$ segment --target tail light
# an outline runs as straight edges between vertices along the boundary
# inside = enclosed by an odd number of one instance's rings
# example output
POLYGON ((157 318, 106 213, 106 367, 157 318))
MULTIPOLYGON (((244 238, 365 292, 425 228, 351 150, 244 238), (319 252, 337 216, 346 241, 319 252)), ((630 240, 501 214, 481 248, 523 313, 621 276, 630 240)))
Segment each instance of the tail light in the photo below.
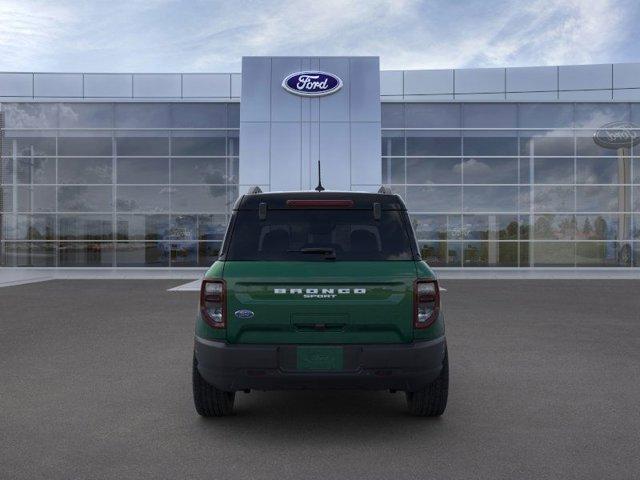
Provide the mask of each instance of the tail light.
POLYGON ((434 280, 426 281, 417 280, 414 284, 414 328, 422 329, 427 328, 433 324, 438 317, 440 308, 440 299, 438 283, 434 280))
POLYGON ((212 280, 204 279, 202 282, 200 296, 200 309, 203 320, 209 325, 214 328, 225 328, 226 324, 226 310, 225 305, 226 289, 225 282, 221 280, 212 280))

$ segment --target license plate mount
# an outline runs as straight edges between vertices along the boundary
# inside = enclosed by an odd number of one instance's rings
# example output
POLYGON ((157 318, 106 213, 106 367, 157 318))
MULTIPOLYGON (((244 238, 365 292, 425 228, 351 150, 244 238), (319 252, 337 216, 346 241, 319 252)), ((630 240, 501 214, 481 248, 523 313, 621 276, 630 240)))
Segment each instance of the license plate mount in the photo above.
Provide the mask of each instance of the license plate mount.
POLYGON ((297 369, 301 371, 338 371, 343 370, 344 360, 344 355, 343 348, 338 346, 297 346, 297 369))

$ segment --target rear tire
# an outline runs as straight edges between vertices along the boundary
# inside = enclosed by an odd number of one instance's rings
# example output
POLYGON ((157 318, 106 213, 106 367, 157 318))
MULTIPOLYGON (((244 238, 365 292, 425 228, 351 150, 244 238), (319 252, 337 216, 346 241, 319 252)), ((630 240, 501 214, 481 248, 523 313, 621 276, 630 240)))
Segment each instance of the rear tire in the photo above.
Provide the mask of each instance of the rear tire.
POLYGON ((406 396, 408 409, 412 415, 419 416, 433 417, 442 415, 446 409, 448 394, 449 379, 448 356, 447 349, 445 353, 441 372, 437 378, 423 389, 415 392, 406 392, 406 396))
POLYGON ((235 392, 225 392, 218 389, 209 383, 200 375, 197 365, 197 361, 194 354, 193 361, 192 373, 193 395, 195 407, 198 414, 204 417, 218 417, 230 415, 233 411, 235 396, 235 392))

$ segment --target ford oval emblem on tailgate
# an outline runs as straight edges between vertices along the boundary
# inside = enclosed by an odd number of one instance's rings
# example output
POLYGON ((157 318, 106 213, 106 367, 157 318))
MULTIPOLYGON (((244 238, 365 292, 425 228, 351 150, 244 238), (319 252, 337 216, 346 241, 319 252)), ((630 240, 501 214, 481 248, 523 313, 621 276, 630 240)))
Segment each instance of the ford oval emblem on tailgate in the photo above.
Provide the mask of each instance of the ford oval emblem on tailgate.
POLYGON ((253 317, 254 316, 254 312, 250 310, 239 310, 234 313, 237 318, 244 319, 248 319, 253 317))

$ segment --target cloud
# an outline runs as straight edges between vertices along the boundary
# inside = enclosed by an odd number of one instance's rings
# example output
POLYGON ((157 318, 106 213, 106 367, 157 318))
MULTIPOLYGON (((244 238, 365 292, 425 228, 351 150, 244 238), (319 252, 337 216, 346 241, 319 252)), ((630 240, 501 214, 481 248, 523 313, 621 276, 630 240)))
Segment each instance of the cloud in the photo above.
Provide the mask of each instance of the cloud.
POLYGON ((639 39, 635 27, 640 16, 640 4, 632 0, 603 0, 599 2, 536 0, 513 2, 501 0, 491 2, 480 0, 453 2, 446 0, 326 0, 319 2, 300 0, 281 2, 252 0, 179 2, 175 0, 90 2, 37 2, 5 0, 0 6, 0 70, 133 71, 239 71, 242 55, 380 55, 382 69, 492 67, 633 61, 638 59, 635 47, 639 39))

